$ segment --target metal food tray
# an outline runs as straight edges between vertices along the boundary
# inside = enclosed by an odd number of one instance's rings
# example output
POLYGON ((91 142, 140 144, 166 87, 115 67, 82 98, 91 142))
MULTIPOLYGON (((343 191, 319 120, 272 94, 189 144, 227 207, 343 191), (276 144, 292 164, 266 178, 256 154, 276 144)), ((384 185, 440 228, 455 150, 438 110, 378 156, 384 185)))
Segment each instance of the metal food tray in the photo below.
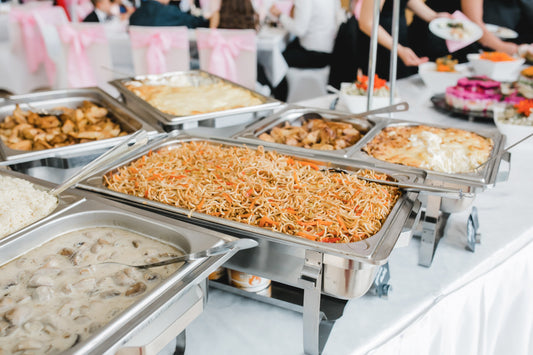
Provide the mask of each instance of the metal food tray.
MULTIPOLYGON (((239 250, 235 247, 225 254, 189 261, 152 290, 147 293, 101 328, 62 354, 116 354, 118 349, 123 353, 148 353, 155 354, 154 350, 166 345, 168 341, 174 338, 195 318, 200 314, 206 301, 205 284, 203 291, 196 286, 207 279, 208 275, 239 250), (168 317, 168 310, 177 310, 184 301, 181 313, 171 313, 172 327, 159 329, 160 334, 156 334, 157 339, 143 345, 131 345, 139 342, 136 338, 149 326, 152 333, 159 321, 159 317, 168 317), (191 303, 191 297, 197 298, 191 303), (172 330, 178 333, 167 333, 172 330), (167 339, 161 344, 162 338, 167 339)), ((185 253, 199 251, 236 239, 221 233, 178 221, 174 219, 130 206, 107 200, 90 193, 78 191, 82 195, 86 196, 85 200, 62 215, 49 220, 45 223, 20 233, 8 244, 1 247, 0 265, 23 255, 32 249, 66 233, 82 229, 96 227, 107 227, 123 229, 172 244, 185 253)))
MULTIPOLYGON (((416 200, 418 193, 404 193, 397 202, 379 232, 373 236, 362 241, 353 243, 321 243, 222 218, 208 215, 134 196, 112 191, 103 185, 103 175, 115 173, 116 169, 137 159, 148 152, 179 145, 191 141, 203 141, 226 146, 245 146, 256 150, 259 144, 245 143, 230 139, 219 139, 187 135, 171 132, 168 137, 155 144, 146 147, 140 152, 126 158, 115 166, 98 172, 78 184, 78 187, 100 193, 134 205, 165 213, 169 213, 183 220, 238 236, 259 239, 262 255, 255 260, 263 265, 255 274, 294 285, 298 282, 294 277, 300 268, 291 268, 291 265, 301 265, 306 250, 327 254, 325 258, 325 270, 329 267, 331 284, 324 284, 324 292, 342 298, 350 298, 357 297, 365 293, 371 285, 377 266, 386 263, 401 233, 411 233, 414 221, 419 215, 419 205, 416 200), (275 265, 271 264, 276 258, 267 255, 280 252, 285 256, 284 261, 275 265), (366 272, 363 279, 358 271, 366 272)), ((354 164, 345 160, 333 160, 321 161, 313 160, 313 156, 288 151, 277 150, 282 154, 286 154, 301 160, 311 160, 317 164, 330 168, 336 167, 349 171, 367 168, 387 174, 399 180, 412 182, 421 181, 426 177, 423 172, 406 170, 400 173, 397 171, 370 164, 354 164)), ((273 150, 266 146, 265 150, 273 150)))
MULTIPOLYGON (((232 136, 233 138, 245 141, 259 141, 264 145, 286 149, 287 145, 280 143, 275 143, 261 140, 259 136, 264 133, 269 133, 274 127, 282 127, 286 122, 294 126, 301 126, 307 116, 320 115, 324 121, 333 120, 349 124, 359 131, 363 136, 367 133, 375 126, 376 122, 371 118, 367 118, 353 117, 354 115, 350 113, 316 108, 310 108, 293 105, 288 105, 287 107, 248 126, 243 130, 232 136)), ((357 143, 345 148, 337 150, 312 150, 324 155, 343 157, 349 156, 357 143)), ((310 148, 290 146, 296 152, 305 152, 310 150, 310 148)))
MULTIPOLYGON (((2 246, 10 243, 12 239, 17 238, 15 237, 33 226, 42 224, 57 217, 58 216, 64 213, 71 208, 82 202, 84 198, 77 194, 74 194, 72 190, 67 190, 57 195, 58 203, 55 209, 48 215, 12 233, 0 238, 0 251, 2 246)), ((21 179, 32 183, 35 189, 43 190, 47 191, 57 186, 49 182, 6 169, 0 169, 0 175, 21 179)))
MULTIPOLYGON (((110 117, 117 123, 121 125, 122 129, 130 133, 143 129, 152 135, 163 131, 159 128, 148 124, 139 116, 99 88, 85 88, 81 89, 57 90, 11 96, 0 102, 0 121, 12 113, 18 103, 23 110, 43 109, 50 110, 59 106, 74 108, 78 107, 85 100, 106 108, 109 112, 110 117)), ((0 141, 0 156, 3 161, 0 165, 10 165, 29 162, 34 166, 47 166, 56 167, 73 166, 63 161, 67 158, 74 156, 88 156, 92 153, 100 154, 105 150, 121 142, 126 136, 111 138, 50 149, 31 151, 15 150, 7 147, 4 143, 0 141)), ((84 158, 83 163, 88 162, 84 158)))
MULTIPOLYGON (((424 169, 427 173, 427 178, 424 182, 429 185, 446 187, 460 189, 464 192, 475 194, 493 186, 499 181, 507 180, 510 167, 508 163, 503 172, 500 174, 500 166, 503 161, 510 162, 510 153, 502 153, 505 147, 505 136, 494 130, 469 130, 484 137, 492 139, 494 145, 489 157, 490 161, 477 171, 466 173, 450 173, 440 172, 424 169)), ((450 128, 449 126, 386 118, 380 118, 375 127, 357 143, 355 148, 352 153, 348 158, 371 163, 376 162, 385 163, 399 167, 404 167, 404 165, 389 163, 382 161, 372 157, 361 149, 385 128, 395 126, 411 126, 424 125, 441 128, 450 128)), ((470 206, 474 198, 463 198, 454 200, 447 198, 443 200, 443 208, 444 212, 459 212, 470 206)))
POLYGON ((159 123, 167 131, 184 128, 184 124, 197 123, 201 121, 214 120, 245 114, 257 114, 264 111, 271 110, 280 105, 280 101, 260 94, 240 85, 201 70, 190 70, 192 71, 173 72, 157 75, 145 75, 113 80, 109 83, 116 87, 122 95, 127 106, 136 111, 140 110, 154 119, 153 124, 159 123), (249 92, 260 99, 264 103, 257 105, 201 114, 182 116, 172 115, 159 110, 126 88, 125 84, 132 82, 136 82, 140 85, 147 84, 153 85, 188 86, 199 86, 212 84, 221 81, 243 89, 249 92))

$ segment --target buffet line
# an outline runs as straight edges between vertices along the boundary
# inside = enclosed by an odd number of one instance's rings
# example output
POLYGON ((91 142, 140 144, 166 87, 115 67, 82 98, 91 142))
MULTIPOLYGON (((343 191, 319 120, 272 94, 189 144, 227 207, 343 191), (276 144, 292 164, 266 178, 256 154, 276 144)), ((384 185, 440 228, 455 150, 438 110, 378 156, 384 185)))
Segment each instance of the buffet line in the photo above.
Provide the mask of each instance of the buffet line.
POLYGON ((128 343, 175 306, 183 310, 174 314, 174 327, 159 330, 160 337, 170 341, 200 314, 206 301, 206 280, 224 267, 303 290, 304 341, 317 348, 322 296, 343 300, 358 298, 369 291, 381 266, 385 265, 394 248, 409 241, 420 222, 424 228, 420 265, 429 266, 438 240, 438 216, 468 210, 476 195, 504 180, 510 156, 505 150, 505 136, 495 131, 471 131, 374 115, 362 115, 287 105, 200 70, 117 80, 112 83, 123 95, 116 100, 98 88, 53 91, 13 96, 0 101, 0 166, 1 192, 9 200, 3 202, 0 242, 2 276, 0 347, 6 353, 29 352, 77 354, 155 350, 150 344, 129 348, 128 343), (90 171, 75 187, 57 194, 49 193, 58 184, 30 176, 33 168, 49 169, 53 181, 58 170, 78 170, 115 145, 131 143, 133 134, 146 130, 149 141, 90 171), (108 262, 136 265, 156 262, 241 239, 253 240, 257 243, 237 244, 224 254, 145 270, 123 265, 100 266, 108 262), (242 130, 225 138, 187 133, 187 127, 215 127, 239 124, 242 130))

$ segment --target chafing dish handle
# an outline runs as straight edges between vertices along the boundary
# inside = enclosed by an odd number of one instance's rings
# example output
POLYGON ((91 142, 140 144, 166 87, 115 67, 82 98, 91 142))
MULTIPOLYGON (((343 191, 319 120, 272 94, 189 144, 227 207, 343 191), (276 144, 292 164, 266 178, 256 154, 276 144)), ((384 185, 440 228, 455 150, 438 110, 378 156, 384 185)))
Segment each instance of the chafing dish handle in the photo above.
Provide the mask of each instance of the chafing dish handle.
POLYGON ((511 164, 510 160, 511 158, 511 153, 507 151, 503 154, 502 155, 501 161, 505 161, 505 164, 500 164, 498 172, 496 179, 496 182, 504 182, 508 180, 510 172, 511 164))
POLYGON ((166 346, 174 340, 179 334, 183 332, 188 325, 202 313, 204 305, 204 291, 199 285, 195 285, 192 291, 188 293, 189 300, 187 303, 188 307, 184 310, 181 302, 176 302, 164 311, 145 328, 143 329, 142 334, 133 338, 123 347, 116 352, 116 355, 136 355, 140 354, 147 355, 156 355, 166 346), (177 313, 180 316, 176 319, 177 313))

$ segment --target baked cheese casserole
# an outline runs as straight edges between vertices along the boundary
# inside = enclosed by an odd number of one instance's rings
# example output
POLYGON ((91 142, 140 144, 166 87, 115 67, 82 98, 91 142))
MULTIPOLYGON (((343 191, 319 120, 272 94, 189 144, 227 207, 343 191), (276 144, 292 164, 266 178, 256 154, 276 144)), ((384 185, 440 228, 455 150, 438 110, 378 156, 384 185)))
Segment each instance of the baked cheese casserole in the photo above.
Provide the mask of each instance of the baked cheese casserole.
POLYGON ((264 103, 260 99, 247 90, 224 82, 218 82, 213 84, 197 86, 146 85, 139 86, 134 83, 124 84, 128 89, 160 111, 173 115, 180 116, 184 116, 207 113, 257 105, 264 103))
POLYGON ((486 138, 472 132, 454 128, 440 128, 421 125, 417 126, 397 126, 385 128, 371 141, 362 149, 367 153, 378 160, 446 173, 465 173, 470 172, 488 159, 494 143, 490 138, 486 138))

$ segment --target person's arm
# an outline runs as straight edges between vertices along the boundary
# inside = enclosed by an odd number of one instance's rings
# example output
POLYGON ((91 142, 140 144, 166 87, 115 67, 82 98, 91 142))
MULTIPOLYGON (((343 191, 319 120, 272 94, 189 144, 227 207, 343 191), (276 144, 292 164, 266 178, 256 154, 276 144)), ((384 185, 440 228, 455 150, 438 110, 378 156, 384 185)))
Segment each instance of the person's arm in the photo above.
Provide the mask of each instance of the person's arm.
POLYGON ((479 39, 479 43, 484 46, 499 52, 504 52, 510 55, 516 54, 518 50, 518 44, 503 41, 486 29, 483 19, 483 0, 461 0, 461 4, 462 12, 472 21, 481 27, 483 31, 483 36, 479 39))
POLYGON ((293 17, 283 14, 273 4, 270 9, 270 13, 274 16, 278 17, 280 22, 285 29, 290 33, 298 37, 304 35, 309 27, 312 14, 312 9, 310 3, 306 0, 295 0, 293 10, 293 17))
POLYGON ((213 13, 209 19, 209 28, 218 28, 218 27, 220 23, 220 13, 221 12, 217 11, 213 13))
MULTIPOLYGON (((385 0, 362 0, 363 2, 361 8, 359 23, 359 29, 370 37, 372 30, 373 15, 374 1, 381 1, 381 5, 380 8, 382 8, 385 0)), ((398 55, 406 66, 417 66, 428 61, 427 57, 420 58, 409 48, 402 45, 398 44, 397 51, 398 49, 398 55)), ((378 28, 378 43, 388 49, 391 50, 393 42, 392 36, 380 25, 378 28)))

